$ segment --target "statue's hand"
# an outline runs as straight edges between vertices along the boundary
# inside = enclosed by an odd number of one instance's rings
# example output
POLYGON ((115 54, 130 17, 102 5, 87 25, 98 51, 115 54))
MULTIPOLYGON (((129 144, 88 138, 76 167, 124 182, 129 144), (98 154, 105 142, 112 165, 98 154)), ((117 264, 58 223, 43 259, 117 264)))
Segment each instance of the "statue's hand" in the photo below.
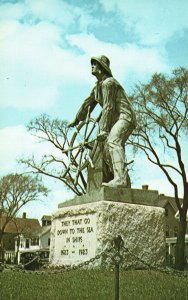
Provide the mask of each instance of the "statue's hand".
POLYGON ((104 141, 105 140, 107 136, 107 132, 103 131, 102 131, 98 134, 97 139, 99 141, 104 141))
POLYGON ((74 121, 70 122, 67 126, 68 128, 76 126, 79 122, 76 118, 74 121))

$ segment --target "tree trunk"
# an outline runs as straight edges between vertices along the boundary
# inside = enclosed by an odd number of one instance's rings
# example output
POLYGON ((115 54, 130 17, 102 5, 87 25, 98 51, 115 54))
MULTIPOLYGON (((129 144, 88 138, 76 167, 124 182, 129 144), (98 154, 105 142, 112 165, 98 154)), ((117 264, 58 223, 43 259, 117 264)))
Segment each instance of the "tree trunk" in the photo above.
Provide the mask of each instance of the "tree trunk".
POLYGON ((183 271, 185 266, 185 243, 186 225, 186 211, 182 211, 182 212, 180 215, 179 229, 178 234, 176 246, 175 257, 175 268, 179 270, 183 271))
POLYGON ((18 263, 18 256, 20 245, 20 234, 18 234, 17 247, 15 260, 16 262, 17 265, 18 263))
POLYGON ((0 232, 0 261, 4 261, 4 254, 3 239, 3 232, 0 232))

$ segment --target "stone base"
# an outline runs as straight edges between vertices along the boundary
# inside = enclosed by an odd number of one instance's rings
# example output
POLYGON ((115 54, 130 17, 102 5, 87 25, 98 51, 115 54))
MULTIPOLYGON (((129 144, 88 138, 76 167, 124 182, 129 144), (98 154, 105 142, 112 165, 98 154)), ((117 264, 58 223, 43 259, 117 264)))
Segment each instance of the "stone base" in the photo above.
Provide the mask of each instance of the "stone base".
POLYGON ((66 207, 74 205, 78 205, 87 203, 91 203, 101 201, 107 201, 122 202, 126 203, 139 204, 153 206, 158 206, 159 195, 157 190, 146 190, 127 188, 126 187, 122 185, 123 186, 113 187, 106 187, 104 186, 94 190, 81 196, 76 196, 72 199, 61 203, 58 206, 59 208, 66 207))
MULTIPOLYGON (((165 252, 165 239, 164 226, 165 222, 164 218, 164 209, 157 207, 118 202, 108 201, 100 201, 87 204, 83 204, 60 208, 53 216, 51 235, 50 264, 55 265, 72 265, 81 263, 89 260, 99 254, 103 251, 112 247, 112 240, 119 235, 123 238, 125 248, 128 248, 129 252, 123 253, 123 260, 122 264, 126 267, 143 268, 144 266, 136 257, 147 262, 148 264, 162 266, 164 262, 165 252)), ((112 262, 109 258, 110 252, 107 258, 106 256, 89 264, 90 268, 102 265, 106 266, 112 262)))

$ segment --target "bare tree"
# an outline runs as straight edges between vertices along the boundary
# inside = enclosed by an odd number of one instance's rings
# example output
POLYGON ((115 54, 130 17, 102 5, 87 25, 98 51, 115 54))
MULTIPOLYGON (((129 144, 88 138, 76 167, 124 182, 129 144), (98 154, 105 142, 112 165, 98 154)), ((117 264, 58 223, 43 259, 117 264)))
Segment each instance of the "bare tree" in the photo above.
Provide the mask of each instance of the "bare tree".
POLYGON ((10 174, 5 176, 0 179, 0 222, 1 220, 0 227, 0 254, 2 259, 3 243, 3 236, 5 232, 6 227, 9 222, 14 219, 19 210, 29 202, 38 200, 42 195, 47 197, 48 190, 41 182, 41 181, 37 176, 33 177, 31 175, 15 174, 10 174))
POLYGON ((79 163, 77 160, 78 151, 83 150, 77 146, 80 141, 76 141, 73 131, 67 128, 67 122, 56 119, 52 121, 49 116, 45 115, 41 115, 40 117, 31 122, 28 126, 28 130, 42 142, 48 142, 47 148, 52 144, 52 148, 50 153, 45 152, 38 162, 35 156, 27 158, 24 158, 20 161, 29 167, 32 172, 41 174, 49 176, 59 180, 65 184, 67 188, 73 191, 77 195, 81 195, 86 193, 86 187, 87 185, 84 173, 84 171, 80 171, 76 180, 75 179, 75 169, 79 168, 79 163), (75 144, 73 145, 71 141, 71 134, 73 135, 72 138, 75 144), (73 155, 74 148, 77 153, 76 155, 73 155))
POLYGON ((137 86, 133 96, 132 97, 137 112, 138 124, 137 129, 132 136, 130 143, 134 145, 136 149, 143 151, 150 162, 158 166, 162 171, 172 186, 175 200, 179 213, 180 218, 176 249, 175 261, 176 269, 184 270, 185 237, 186 231, 186 217, 188 206, 188 187, 187 176, 185 168, 185 150, 182 146, 182 140, 187 139, 188 129, 188 70, 184 68, 178 68, 173 71, 172 76, 169 77, 161 74, 154 74, 151 80, 148 84, 141 84, 137 86), (183 203, 181 206, 180 195, 180 187, 183 191, 183 203), (178 185, 178 178, 181 182, 181 185, 178 185))

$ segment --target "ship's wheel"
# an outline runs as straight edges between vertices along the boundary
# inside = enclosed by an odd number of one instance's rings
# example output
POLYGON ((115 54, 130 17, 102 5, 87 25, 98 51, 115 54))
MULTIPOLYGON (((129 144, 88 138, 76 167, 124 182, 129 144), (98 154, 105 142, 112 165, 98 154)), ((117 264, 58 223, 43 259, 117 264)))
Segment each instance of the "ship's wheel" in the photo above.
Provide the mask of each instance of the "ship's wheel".
POLYGON ((86 120, 80 122, 77 126, 70 130, 69 135, 70 136, 69 141, 69 148, 64 150, 63 153, 66 153, 68 158, 68 167, 74 174, 75 172, 74 179, 75 180, 74 184, 77 184, 79 177, 82 173, 89 165, 93 168, 95 167, 94 165, 93 158, 97 148, 98 142, 96 138, 99 131, 98 127, 98 123, 100 116, 95 119, 91 117, 89 111, 87 115, 86 120))

